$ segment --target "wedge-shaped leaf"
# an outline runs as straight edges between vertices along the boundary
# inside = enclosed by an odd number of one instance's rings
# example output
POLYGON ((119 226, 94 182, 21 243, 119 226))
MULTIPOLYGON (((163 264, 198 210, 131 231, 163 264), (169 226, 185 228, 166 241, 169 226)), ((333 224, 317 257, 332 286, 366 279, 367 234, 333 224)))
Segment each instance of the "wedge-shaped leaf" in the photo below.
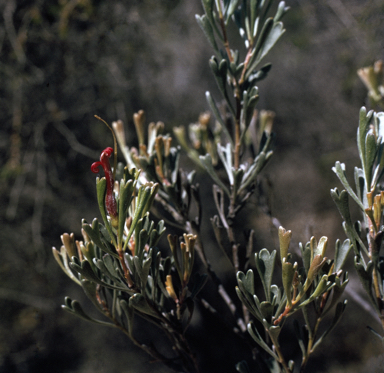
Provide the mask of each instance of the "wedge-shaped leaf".
POLYGON ((212 57, 209 62, 210 67, 213 72, 216 82, 221 93, 225 99, 227 103, 229 108, 235 116, 235 111, 234 111, 232 103, 228 96, 227 87, 227 73, 228 67, 227 60, 223 58, 220 62, 220 64, 216 58, 217 57, 212 57))
POLYGON ((248 80, 251 85, 255 84, 260 81, 266 78, 268 74, 272 67, 272 64, 270 63, 265 64, 263 67, 256 71, 255 71, 250 75, 248 80))
MULTIPOLYGON (((212 26, 214 27, 216 23, 215 24, 214 9, 214 0, 202 0, 202 2, 206 16, 207 16, 212 26)), ((219 35, 220 37, 220 34, 219 35)))
POLYGON ((370 188, 372 180, 372 171, 378 148, 377 149, 376 138, 374 134, 370 132, 368 132, 366 136, 365 143, 366 141, 365 148, 365 163, 364 161, 365 166, 364 169, 367 186, 370 188))
POLYGON ((148 203, 151 198, 151 186, 143 186, 139 188, 139 189, 137 201, 137 206, 135 210, 131 226, 127 235, 126 240, 126 245, 131 237, 131 236, 134 231, 139 220, 143 218, 144 214, 147 212, 146 208, 148 203))
POLYGON ((299 247, 301 251, 302 254, 301 254, 305 271, 306 275, 308 273, 311 263, 311 253, 310 244, 309 242, 305 245, 304 245, 301 243, 299 243, 299 247))
POLYGON ((97 177, 96 179, 96 183, 97 197, 99 209, 102 217, 105 224, 108 224, 106 213, 105 202, 106 186, 107 182, 105 177, 102 177, 101 179, 97 177))
POLYGON ((272 302, 273 305, 276 305, 280 303, 282 298, 281 295, 281 289, 279 289, 279 287, 275 285, 272 285, 270 289, 271 290, 272 302))
POLYGON ((274 314, 274 307, 270 302, 263 301, 260 305, 260 311, 263 317, 263 319, 267 321, 269 325, 272 321, 272 318, 274 314))
POLYGON ((94 263, 99 270, 109 279, 119 282, 120 280, 112 274, 110 272, 105 265, 103 260, 95 258, 94 259, 94 263))
POLYGON ((372 261, 369 261, 366 266, 366 268, 364 268, 364 266, 361 262, 357 256, 355 256, 354 264, 360 280, 364 288, 376 310, 379 312, 376 300, 372 292, 372 285, 373 281, 372 277, 373 265, 372 261))
POLYGON ((133 193, 136 187, 137 181, 131 180, 126 182, 122 179, 120 183, 119 209, 118 228, 118 241, 122 243, 122 239, 124 230, 124 226, 126 221, 128 209, 132 201, 133 197, 133 193))
POLYGON ((327 247, 328 242, 328 238, 324 236, 322 236, 319 241, 314 250, 314 256, 319 255, 324 258, 327 247))
POLYGON ((100 312, 104 312, 97 298, 98 295, 96 290, 97 284, 85 279, 81 279, 81 285, 83 289, 83 290, 86 295, 100 312))
POLYGON ((129 306, 128 302, 126 300, 122 299, 121 301, 120 299, 120 306, 122 309, 126 317, 127 321, 127 327, 129 335, 132 336, 134 319, 134 310, 133 308, 129 306))
POLYGON ((226 22, 227 24, 230 18, 231 18, 235 11, 238 6, 239 0, 231 0, 229 3, 225 14, 226 22))
POLYGON ((206 154, 205 156, 201 156, 199 157, 201 162, 205 168, 208 173, 216 184, 222 189, 223 189, 225 193, 229 196, 230 196, 229 189, 225 186, 216 173, 213 167, 212 160, 210 154, 206 154))
POLYGON ((344 301, 337 304, 334 316, 332 322, 326 331, 319 338, 313 346, 311 352, 314 352, 315 350, 321 343, 324 339, 334 328, 342 316, 345 310, 347 304, 347 300, 344 301))
MULTIPOLYGON (((251 298, 247 292, 242 291, 237 285, 235 289, 238 296, 241 301, 254 316, 261 322, 263 318, 263 317, 258 307, 252 298, 256 298, 257 299, 256 295, 252 296, 251 298)), ((257 303, 260 305, 260 302, 257 303)))
POLYGON ((309 269, 304 287, 306 292, 306 290, 310 287, 309 286, 313 281, 315 277, 318 274, 325 263, 326 262, 326 258, 324 258, 319 254, 314 257, 309 269))
POLYGON ((114 259, 112 256, 108 255, 104 255, 103 257, 103 261, 105 266, 113 277, 120 280, 121 272, 119 269, 119 265, 118 261, 114 260, 114 259))
POLYGON ((274 20, 276 22, 280 21, 282 18, 287 12, 290 8, 285 6, 285 1, 280 1, 278 7, 278 8, 275 15, 274 20))
POLYGON ((280 226, 278 231, 280 247, 280 258, 282 263, 284 258, 287 258, 288 254, 288 250, 292 235, 292 233, 290 230, 286 230, 281 226, 280 226))
POLYGON ((97 282, 100 281, 99 279, 95 274, 90 264, 87 260, 83 260, 80 265, 80 266, 74 262, 70 262, 69 264, 72 269, 80 274, 85 278, 93 282, 97 282))
POLYGON ((263 285, 265 294, 266 295, 266 299, 269 303, 271 300, 271 295, 270 291, 272 280, 273 272, 275 264, 276 252, 275 250, 270 254, 267 249, 262 249, 260 252, 255 254, 255 260, 257 269, 263 285))
POLYGON ((384 345, 384 337, 383 337, 375 330, 371 327, 369 326, 366 327, 375 335, 375 337, 379 338, 383 345, 384 345))
POLYGON ((140 312, 154 317, 159 318, 159 316, 155 310, 149 305, 146 299, 142 294, 136 293, 129 298, 129 306, 134 308, 135 309, 140 312))
POLYGON ((254 339, 257 344, 261 347, 276 360, 279 361, 279 359, 277 355, 275 353, 262 338, 259 333, 255 326, 254 326, 252 322, 247 325, 247 329, 252 338, 254 339))
POLYGON ((243 361, 240 362, 236 364, 236 370, 240 373, 251 373, 251 371, 249 369, 247 362, 243 360, 243 361))
POLYGON ((239 190, 239 193, 244 190, 251 184, 255 181, 257 176, 266 164, 268 160, 269 156, 263 152, 262 152, 257 155, 257 156, 252 164, 249 168, 248 171, 244 174, 242 184, 239 190))
POLYGON ((143 262, 141 277, 143 282, 142 283, 144 289, 145 289, 147 282, 149 274, 150 268, 151 270, 152 256, 152 249, 149 250, 148 256, 143 262))
POLYGON ((328 281, 328 276, 324 275, 319 282, 316 288, 312 294, 310 294, 309 298, 308 298, 299 305, 297 309, 302 308, 302 307, 307 305, 313 301, 318 297, 332 289, 335 285, 335 284, 328 281))
POLYGON ((116 286, 103 281, 96 276, 87 260, 85 260, 81 262, 81 265, 75 264, 77 263, 72 262, 69 264, 72 269, 80 274, 81 276, 90 281, 111 289, 119 290, 127 292, 133 292, 126 286, 116 286))
MULTIPOLYGON (((340 163, 341 162, 336 162, 334 167, 331 169, 334 171, 348 193, 355 201, 362 210, 364 211, 365 209, 362 203, 353 190, 347 180, 345 174, 345 165, 340 163)), ((337 190, 335 187, 335 191, 337 190)))
POLYGON ((347 239, 342 243, 338 240, 336 241, 335 248, 335 266, 334 271, 337 272, 342 269, 349 253, 352 247, 352 245, 349 239, 347 239))
POLYGON ((206 15, 198 16, 200 15, 195 15, 196 20, 203 32, 211 46, 215 51, 219 51, 214 35, 214 31, 212 26, 211 23, 206 15))
POLYGON ((279 326, 269 325, 269 324, 264 318, 263 323, 263 324, 272 340, 274 345, 278 347, 279 347, 279 345, 278 338, 281 331, 281 327, 279 326))
POLYGON ((287 302, 290 307, 292 304, 292 284, 295 272, 296 271, 294 267, 291 263, 287 262, 286 263, 286 258, 283 259, 282 268, 282 280, 285 293, 287 297, 287 302))
POLYGON ((354 176, 356 188, 356 192, 358 197, 363 203, 363 204, 366 208, 368 207, 367 196, 366 197, 367 189, 365 183, 364 171, 361 168, 355 167, 354 172, 354 176))
POLYGON ((361 107, 359 114, 359 125, 358 129, 357 138, 358 147, 360 158, 363 164, 363 168, 364 168, 365 156, 365 139, 369 128, 369 124, 371 120, 373 112, 373 110, 369 111, 367 115, 366 107, 361 107))
POLYGON ((245 290, 252 296, 253 296, 255 292, 254 283, 254 274, 252 270, 250 270, 252 269, 248 270, 246 276, 243 272, 239 271, 237 274, 237 280, 243 284, 245 290))
POLYGON ((223 119, 215 102, 210 93, 210 92, 206 91, 206 98, 209 105, 216 119, 220 125, 222 130, 226 137, 227 141, 229 141, 233 147, 234 145, 232 137, 228 131, 227 127, 223 119))
POLYGON ((230 142, 226 144, 226 147, 221 146, 220 142, 217 145, 217 152, 225 168, 228 178, 230 185, 234 184, 233 170, 232 149, 230 142))
POLYGON ((294 319, 293 322, 294 326, 294 330, 296 338, 297 338, 300 349, 301 350, 303 359, 307 356, 307 349, 306 344, 304 340, 304 333, 308 333, 306 328, 301 328, 297 319, 294 319))
POLYGON ((98 219, 94 219, 92 223, 92 226, 88 224, 87 224, 85 220, 82 221, 82 227, 91 239, 100 249, 109 254, 117 258, 119 258, 119 257, 116 251, 112 245, 109 245, 110 239, 105 242, 101 237, 100 235, 100 231, 103 230, 106 232, 105 228, 100 224, 99 225, 98 219))
POLYGON ((72 272, 68 264, 68 258, 66 250, 64 246, 62 246, 60 252, 55 248, 53 247, 52 249, 54 257, 57 262, 66 275, 79 285, 81 285, 80 281, 72 272), (63 259, 61 261, 60 257, 61 258, 63 259))
POLYGON ((67 304, 63 305, 62 304, 62 309, 66 310, 66 311, 75 315, 87 321, 89 321, 97 324, 106 326, 115 327, 115 324, 98 320, 95 319, 87 315, 82 308, 79 302, 75 300, 72 301, 70 298, 66 297, 65 303, 67 304))
POLYGON ((254 52, 254 54, 251 59, 250 66, 245 77, 248 78, 251 72, 256 69, 257 66, 261 61, 269 52, 273 47, 282 35, 284 34, 285 30, 282 22, 276 22, 270 17, 265 23, 258 39, 254 52))
POLYGON ((349 281, 348 278, 348 274, 349 273, 345 272, 342 280, 340 278, 336 276, 334 282, 335 282, 335 286, 333 288, 332 300, 331 301, 327 306, 327 308, 324 313, 323 311, 323 316, 327 314, 334 306, 336 304, 337 304, 345 289, 349 281))

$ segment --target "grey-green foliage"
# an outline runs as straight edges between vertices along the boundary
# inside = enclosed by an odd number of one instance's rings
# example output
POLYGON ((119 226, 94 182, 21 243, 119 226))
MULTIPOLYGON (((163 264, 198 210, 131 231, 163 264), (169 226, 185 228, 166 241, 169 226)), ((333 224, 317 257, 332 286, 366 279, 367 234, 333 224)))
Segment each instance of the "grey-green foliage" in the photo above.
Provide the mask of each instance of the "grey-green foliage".
MULTIPOLYGON (((202 165, 215 182, 222 188, 229 197, 235 199, 247 193, 251 184, 255 182, 257 176, 269 159, 272 153, 269 149, 271 138, 271 130, 260 131, 258 139, 254 139, 253 150, 256 155, 250 163, 241 160, 241 154, 244 153, 250 126, 254 127, 257 120, 255 109, 259 96, 256 84, 266 77, 271 68, 270 64, 259 66, 263 59, 274 46, 285 31, 281 19, 288 10, 283 1, 279 3, 274 12, 274 16, 270 16, 273 1, 240 1, 236 0, 226 1, 202 0, 205 13, 201 16, 196 15, 197 21, 206 36, 214 51, 214 56, 210 59, 209 64, 226 105, 218 104, 209 92, 206 93, 207 101, 217 122, 213 138, 208 147, 203 143, 198 143, 194 149, 189 149, 182 130, 176 128, 175 133, 181 143, 187 150, 191 158, 202 165), (231 21, 235 24, 245 44, 244 60, 240 61, 240 51, 232 48, 232 43, 228 35, 227 26, 231 21), (217 158, 217 153, 227 173, 227 180, 221 181, 214 168, 217 158)), ((194 130, 202 132, 206 131, 206 124, 200 122, 194 130)))
POLYGON ((59 251, 53 248, 53 255, 65 273, 76 283, 81 286, 87 296, 106 320, 100 320, 88 315, 77 301, 67 297, 63 309, 88 321, 120 329, 138 346, 147 352, 154 358, 176 370, 183 369, 190 371, 198 371, 193 356, 182 334, 192 319, 194 298, 205 283, 204 276, 195 274, 194 281, 190 282, 194 259, 194 245, 197 237, 189 233, 184 235, 184 242, 171 241, 172 256, 163 257, 156 245, 165 231, 164 222, 160 221, 156 224, 149 218, 149 211, 159 187, 158 183, 139 183, 140 171, 124 167, 117 196, 118 216, 118 224, 114 227, 112 219, 106 209, 106 178, 97 179, 97 192, 99 205, 104 225, 96 219, 90 224, 83 220, 82 225, 83 241, 75 241, 74 235, 63 234, 62 239, 63 245, 59 251), (135 315, 155 324, 169 335, 170 347, 174 358, 170 359, 161 353, 153 346, 148 346, 137 340, 133 332, 135 315), (177 269, 179 280, 171 275, 177 269), (180 265, 177 258, 181 255, 183 259, 180 265))
MULTIPOLYGON (((384 296, 383 285, 384 275, 383 256, 381 256, 381 248, 383 240, 383 218, 384 194, 382 184, 384 172, 384 112, 367 111, 364 106, 360 110, 357 134, 357 144, 361 163, 361 167, 355 167, 354 174, 355 191, 347 179, 345 163, 336 162, 333 170, 346 190, 340 191, 336 188, 330 191, 332 196, 344 221, 343 226, 345 232, 353 246, 355 258, 354 263, 361 282, 369 297, 384 327, 382 316, 384 309, 384 296), (362 216, 362 221, 354 221, 351 215, 349 203, 349 196, 357 204, 362 216)), ((384 341, 378 332, 373 333, 384 341)))
MULTIPOLYGON (((245 275, 241 270, 237 274, 237 284, 236 291, 240 299, 257 321, 262 325, 265 332, 264 337, 259 331, 252 320, 247 326, 248 331, 256 343, 270 355, 280 367, 277 371, 293 372, 293 361, 287 361, 283 355, 279 343, 279 336, 284 326, 285 320, 299 310, 304 314, 305 326, 300 327, 297 320, 295 325, 296 335, 303 356, 301 370, 305 367, 310 355, 335 326, 344 312, 346 301, 339 300, 348 282, 347 272, 343 275, 340 269, 344 263, 351 245, 348 239, 342 244, 336 241, 335 260, 330 260, 325 256, 327 247, 327 237, 322 237, 318 243, 313 236, 305 246, 300 245, 303 267, 300 269, 297 262, 292 263, 291 254, 287 252, 292 233, 280 227, 279 231, 280 245, 281 277, 282 286, 272 284, 276 261, 276 251, 269 252, 266 248, 255 254, 255 260, 257 272, 263 286, 263 295, 256 294, 255 289, 254 273, 251 268, 245 275), (327 313, 335 307, 333 320, 322 335, 317 335, 318 326, 327 313), (308 307, 311 303, 315 307, 308 307), (311 321, 314 317, 315 322, 311 321)), ((270 371, 275 371, 276 364, 270 371)))
MULTIPOLYGON (((174 147, 170 136, 164 133, 163 122, 146 124, 144 111, 133 114, 138 141, 137 148, 127 146, 122 121, 113 122, 112 127, 127 167, 118 166, 113 172, 120 181, 111 192, 109 177, 96 179, 97 200, 102 220, 94 219, 92 223, 82 222, 83 241, 75 242, 73 235, 63 235, 61 251, 53 249, 54 256, 65 273, 82 288, 91 301, 107 320, 98 320, 86 314, 78 302, 66 297, 64 309, 86 320, 120 329, 138 346, 176 371, 199 372, 200 368, 195 352, 190 349, 186 330, 192 319, 196 300, 216 315, 221 316, 207 300, 197 296, 208 277, 221 299, 220 307, 224 307, 233 315, 229 330, 238 332, 233 337, 247 338, 250 333, 256 345, 266 352, 265 362, 270 372, 293 372, 293 361, 283 356, 279 340, 286 319, 300 310, 304 314, 305 325, 295 324, 295 334, 303 355, 302 370, 306 365, 308 358, 337 323, 344 311, 346 303, 339 300, 349 280, 341 270, 351 246, 350 241, 336 242, 335 261, 326 258, 327 239, 323 236, 318 243, 314 238, 304 246, 300 246, 303 265, 301 269, 288 252, 291 232, 279 229, 281 273, 281 286, 273 284, 277 254, 264 249, 253 255, 253 230, 243 242, 234 228, 234 221, 252 193, 258 176, 271 157, 273 113, 256 109, 259 96, 257 83, 266 77, 271 69, 271 64, 261 65, 262 61, 284 32, 281 20, 288 9, 282 1, 274 8, 273 1, 255 0, 203 0, 205 15, 196 17, 215 53, 208 63, 225 104, 215 100, 208 91, 205 96, 216 122, 212 129, 210 112, 201 114, 197 123, 190 125, 187 132, 183 127, 174 128, 174 133, 182 147, 174 147), (217 243, 232 264, 237 276, 236 292, 242 303, 232 299, 207 258, 201 233, 203 203, 200 199, 199 187, 194 182, 196 172, 185 172, 180 169, 181 148, 213 179, 213 198, 218 213, 210 219, 217 243), (167 355, 159 352, 153 344, 147 345, 138 340, 135 332, 136 316, 156 325, 169 339, 171 349, 167 355), (184 242, 178 242, 177 236, 167 235, 172 256, 164 256, 156 246, 165 231, 165 222, 184 233, 184 242), (245 44, 244 60, 240 61, 241 51, 233 49, 227 27, 230 21, 235 23, 245 44), (334 317, 323 334, 317 335, 318 325, 329 311, 334 309, 334 317), (253 260, 264 291, 262 296, 255 285, 254 270, 249 268, 253 260), (198 255, 207 274, 194 273, 195 251, 198 255), (152 206, 152 211, 163 219, 155 225, 149 213, 152 206), (117 212, 110 209, 110 199, 115 199, 117 212)), ((368 171, 377 153, 365 158, 364 174, 374 181, 376 176, 368 171)), ((235 367, 242 373, 250 370, 243 360, 235 367)), ((374 142, 371 137, 365 147, 372 148, 374 142)))

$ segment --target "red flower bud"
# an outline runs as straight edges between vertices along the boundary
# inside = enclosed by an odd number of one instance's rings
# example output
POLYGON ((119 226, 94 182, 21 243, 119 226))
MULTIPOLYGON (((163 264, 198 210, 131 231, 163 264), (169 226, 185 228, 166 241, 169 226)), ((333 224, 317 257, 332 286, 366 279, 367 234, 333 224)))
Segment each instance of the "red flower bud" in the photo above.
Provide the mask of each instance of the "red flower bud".
POLYGON ((105 203, 106 209, 111 218, 114 220, 117 218, 117 205, 113 190, 114 188, 114 181, 113 174, 109 160, 109 157, 113 154, 113 150, 110 146, 102 152, 100 157, 100 161, 94 162, 91 166, 91 170, 94 174, 99 172, 99 166, 103 166, 102 167, 104 171, 107 183, 106 190, 105 203))

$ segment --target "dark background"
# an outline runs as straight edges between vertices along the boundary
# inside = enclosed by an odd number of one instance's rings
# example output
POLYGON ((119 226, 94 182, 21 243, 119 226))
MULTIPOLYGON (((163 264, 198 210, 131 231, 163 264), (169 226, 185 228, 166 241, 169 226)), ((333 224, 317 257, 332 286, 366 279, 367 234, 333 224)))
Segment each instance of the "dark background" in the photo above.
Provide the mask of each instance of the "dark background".
MULTIPOLYGON (((116 331, 104 329, 73 317, 60 309, 65 294, 87 303, 80 289, 61 272, 51 253, 51 246, 60 247, 60 234, 72 231, 79 238, 81 218, 92 220, 98 213, 95 201, 94 175, 90 171, 90 164, 97 160, 102 149, 113 144, 105 126, 92 116, 97 114, 109 122, 121 118, 127 126, 128 146, 136 145, 131 114, 141 109, 145 110, 149 121, 165 121, 166 129, 195 122, 199 114, 208 109, 204 93, 207 89, 219 98, 207 64, 212 52, 194 18, 202 9, 199 0, 161 0, 121 1, 111 0, 29 1, 1 0, 0 6, 0 110, 2 121, 0 129, 0 372, 169 372, 159 364, 150 364, 148 357, 116 331)), ((381 1, 339 0, 318 1, 299 0, 286 2, 293 9, 283 18, 287 32, 266 60, 274 64, 269 77, 259 85, 260 97, 258 108, 276 111, 274 157, 262 176, 267 183, 272 213, 284 227, 293 231, 293 245, 307 241, 311 235, 329 237, 331 249, 336 238, 345 239, 340 218, 329 194, 329 189, 340 185, 331 168, 336 160, 345 161, 349 174, 358 163, 355 139, 359 108, 366 103, 366 91, 356 74, 356 70, 384 57, 384 6, 381 1)), ((346 315, 321 349, 316 352, 308 372, 381 372, 383 363, 379 356, 383 348, 366 327, 367 323, 379 330, 378 321, 362 311, 361 305, 350 299, 346 315)), ((257 249, 277 247, 277 234, 269 219, 255 206, 253 227, 257 249)), ((216 361, 232 346, 213 342, 205 353, 216 361)), ((217 271, 222 271, 219 250, 213 247, 207 252, 217 271)), ((351 272, 351 293, 361 294, 361 288, 351 272)), ((196 318, 195 324, 201 338, 205 326, 196 318)), ((141 334, 144 340, 151 331, 143 327, 141 334)), ((232 365, 224 371, 234 372, 232 365)))

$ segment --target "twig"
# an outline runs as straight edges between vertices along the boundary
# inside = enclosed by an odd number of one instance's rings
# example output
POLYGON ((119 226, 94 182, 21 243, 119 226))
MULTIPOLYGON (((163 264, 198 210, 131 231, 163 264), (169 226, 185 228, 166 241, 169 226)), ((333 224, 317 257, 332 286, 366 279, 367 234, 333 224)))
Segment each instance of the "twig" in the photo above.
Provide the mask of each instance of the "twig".
POLYGON ((61 122, 56 122, 54 125, 57 130, 65 137, 72 149, 76 151, 78 153, 93 159, 95 158, 99 158, 100 155, 99 152, 94 151, 78 142, 78 141, 76 137, 70 129, 61 122))

